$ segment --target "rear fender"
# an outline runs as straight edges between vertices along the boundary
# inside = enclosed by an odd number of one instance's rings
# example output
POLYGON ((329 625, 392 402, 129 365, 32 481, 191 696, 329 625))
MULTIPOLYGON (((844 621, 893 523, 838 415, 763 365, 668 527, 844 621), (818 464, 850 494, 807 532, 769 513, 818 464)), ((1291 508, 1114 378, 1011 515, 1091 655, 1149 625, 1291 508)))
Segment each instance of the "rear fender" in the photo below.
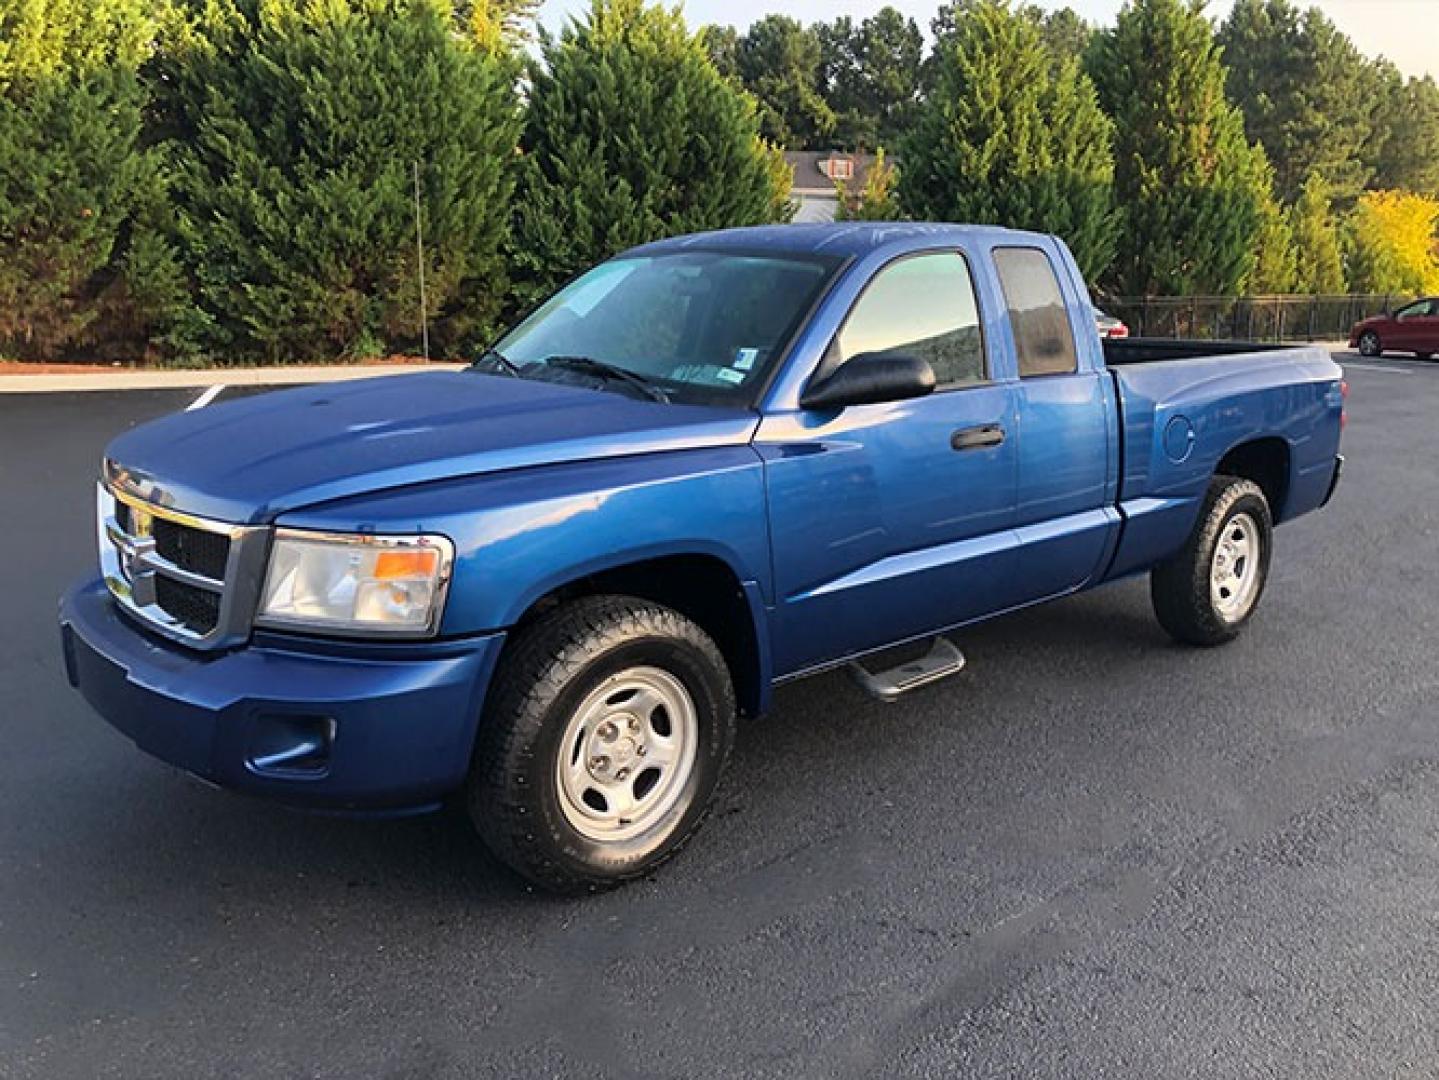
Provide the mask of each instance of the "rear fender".
POLYGON ((1223 464, 1246 461, 1247 447, 1283 445, 1285 462, 1281 478, 1254 476, 1274 498, 1275 521, 1287 521, 1322 504, 1339 446, 1339 404, 1334 389, 1342 372, 1322 349, 1299 348, 1280 351, 1239 354, 1113 368, 1123 416, 1124 461, 1120 505, 1126 524, 1109 578, 1147 568, 1177 552, 1193 528, 1210 481, 1223 464))

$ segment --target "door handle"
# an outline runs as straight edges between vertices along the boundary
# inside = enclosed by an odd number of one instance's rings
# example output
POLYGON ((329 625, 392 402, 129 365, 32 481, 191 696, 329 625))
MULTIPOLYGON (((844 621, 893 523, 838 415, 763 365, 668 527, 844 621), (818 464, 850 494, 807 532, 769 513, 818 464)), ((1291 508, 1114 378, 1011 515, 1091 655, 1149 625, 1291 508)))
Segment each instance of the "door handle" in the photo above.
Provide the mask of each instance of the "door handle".
POLYGON ((1004 428, 999 424, 987 424, 958 429, 952 433, 950 441, 951 448, 956 451, 961 451, 993 447, 1002 444, 1005 438, 1004 428))

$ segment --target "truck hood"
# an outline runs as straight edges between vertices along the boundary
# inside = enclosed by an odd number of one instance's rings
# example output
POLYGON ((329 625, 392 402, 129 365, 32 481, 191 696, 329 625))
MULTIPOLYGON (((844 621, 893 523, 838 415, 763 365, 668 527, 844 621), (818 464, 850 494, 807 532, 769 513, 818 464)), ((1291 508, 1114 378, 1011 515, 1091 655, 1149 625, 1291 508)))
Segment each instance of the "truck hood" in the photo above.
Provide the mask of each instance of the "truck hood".
POLYGON ((382 377, 268 393, 166 417, 136 428, 116 438, 106 451, 108 475, 144 498, 197 515, 235 523, 264 523, 287 511, 336 499, 435 480, 589 459, 747 443, 758 419, 747 410, 650 402, 603 391, 466 372, 445 371, 382 377))

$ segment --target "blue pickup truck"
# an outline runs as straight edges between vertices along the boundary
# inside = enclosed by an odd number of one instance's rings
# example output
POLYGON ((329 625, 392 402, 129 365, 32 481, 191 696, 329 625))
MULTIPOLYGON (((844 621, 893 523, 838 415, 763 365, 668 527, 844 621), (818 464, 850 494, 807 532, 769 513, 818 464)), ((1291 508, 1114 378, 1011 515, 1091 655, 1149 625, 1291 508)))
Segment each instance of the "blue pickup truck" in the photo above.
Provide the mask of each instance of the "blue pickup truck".
POLYGON ((632 249, 573 280, 468 368, 274 392, 165 418, 122 434, 107 449, 97 490, 99 571, 62 598, 61 617, 68 678, 100 713, 144 750, 218 785, 307 807, 354 813, 407 813, 461 801, 490 848, 532 882, 560 891, 600 888, 644 873, 673 853, 702 820, 731 748, 737 715, 763 713, 776 684, 847 664, 869 692, 888 700, 960 670, 964 658, 944 633, 1005 612, 1148 571, 1157 619, 1175 639, 1201 646, 1230 641, 1253 616, 1269 573, 1273 526, 1325 505, 1338 482, 1345 390, 1340 370, 1322 349, 1099 338, 1086 284, 1058 238, 985 226, 848 224, 741 229, 675 238, 632 249))

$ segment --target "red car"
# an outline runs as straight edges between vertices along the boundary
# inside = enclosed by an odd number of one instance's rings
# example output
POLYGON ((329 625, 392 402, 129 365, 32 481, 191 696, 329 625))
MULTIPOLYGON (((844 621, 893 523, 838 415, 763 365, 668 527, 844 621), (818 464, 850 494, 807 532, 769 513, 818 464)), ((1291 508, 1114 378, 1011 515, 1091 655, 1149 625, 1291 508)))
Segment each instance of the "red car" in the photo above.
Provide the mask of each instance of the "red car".
POLYGON ((1439 352, 1439 297, 1431 297, 1418 300, 1390 314, 1375 316, 1357 323, 1351 332, 1349 345, 1365 356, 1376 357, 1387 351, 1413 352, 1421 359, 1429 359, 1439 352))
POLYGON ((1094 312, 1098 331, 1102 338, 1120 339, 1129 337, 1129 330, 1126 324, 1119 319, 1106 313, 1095 307, 1094 312))

